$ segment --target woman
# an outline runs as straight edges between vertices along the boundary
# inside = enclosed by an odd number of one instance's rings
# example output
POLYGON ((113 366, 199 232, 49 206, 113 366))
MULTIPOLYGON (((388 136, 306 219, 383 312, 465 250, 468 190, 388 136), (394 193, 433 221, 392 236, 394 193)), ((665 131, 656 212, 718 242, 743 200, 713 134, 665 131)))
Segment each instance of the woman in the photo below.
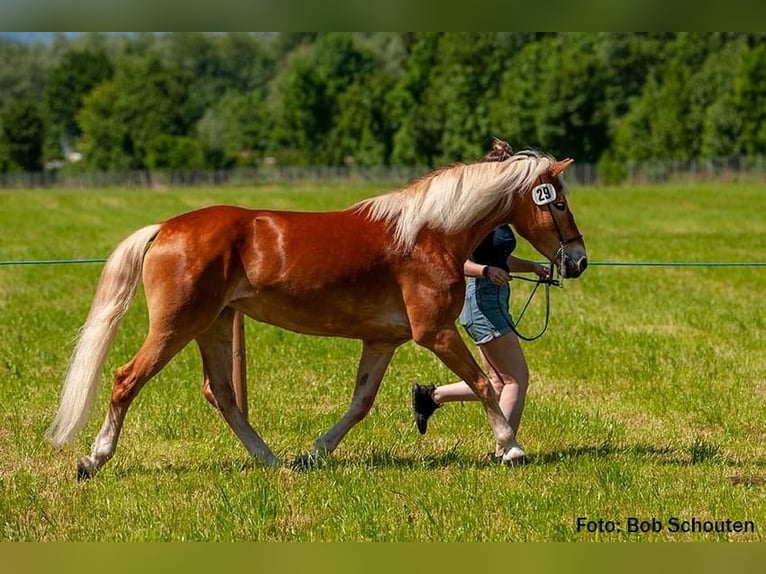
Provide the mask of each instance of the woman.
MULTIPOLYGON (((519 340, 514 331, 509 309, 511 271, 536 273, 541 278, 549 278, 550 270, 541 264, 511 255, 516 247, 516 239, 508 224, 496 228, 481 241, 464 265, 464 273, 468 278, 464 305, 460 318, 461 323, 476 345, 498 399, 501 410, 515 433, 518 433, 526 396, 529 378, 528 368, 519 340)), ((426 433, 428 420, 435 410, 448 402, 478 400, 466 382, 462 381, 442 386, 414 384, 412 391, 412 405, 418 430, 422 434, 426 433)), ((513 154, 510 145, 496 139, 494 147, 483 161, 501 161, 513 154)), ((521 449, 519 460, 525 456, 521 449)))

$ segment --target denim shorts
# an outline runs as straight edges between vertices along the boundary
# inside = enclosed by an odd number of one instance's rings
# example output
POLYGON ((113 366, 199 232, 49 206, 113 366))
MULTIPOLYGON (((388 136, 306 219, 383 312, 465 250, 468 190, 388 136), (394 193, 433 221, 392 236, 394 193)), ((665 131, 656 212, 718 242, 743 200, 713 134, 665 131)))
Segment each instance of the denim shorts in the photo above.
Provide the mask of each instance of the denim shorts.
POLYGON ((470 277, 467 282, 465 302, 460 317, 461 323, 472 340, 477 344, 484 344, 513 330, 513 322, 509 310, 510 287, 507 283, 499 287, 487 279, 470 277))

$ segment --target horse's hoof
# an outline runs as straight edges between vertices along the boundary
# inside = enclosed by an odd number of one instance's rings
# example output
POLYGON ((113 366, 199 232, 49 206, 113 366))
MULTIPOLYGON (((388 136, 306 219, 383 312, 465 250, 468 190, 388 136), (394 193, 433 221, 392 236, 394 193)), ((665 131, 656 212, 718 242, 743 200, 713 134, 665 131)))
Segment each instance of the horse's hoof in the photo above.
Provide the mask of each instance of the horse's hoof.
POLYGON ((503 459, 503 464, 510 467, 521 466, 528 464, 528 459, 526 456, 524 456, 508 459, 503 459))
POLYGON ((78 461, 77 468, 77 482, 90 479, 95 473, 95 469, 92 463, 88 457, 83 457, 78 461))
POLYGON ((291 468, 295 471, 305 471, 320 468, 326 465, 326 460, 322 457, 311 454, 303 454, 296 457, 292 463, 291 468))
POLYGON ((503 455, 502 459, 504 464, 511 466, 516 466, 523 465, 527 463, 527 457, 525 452, 519 445, 514 445, 503 455))
POLYGON ((278 458, 274 457, 271 458, 266 460, 266 465, 272 469, 276 469, 281 467, 281 462, 278 458))

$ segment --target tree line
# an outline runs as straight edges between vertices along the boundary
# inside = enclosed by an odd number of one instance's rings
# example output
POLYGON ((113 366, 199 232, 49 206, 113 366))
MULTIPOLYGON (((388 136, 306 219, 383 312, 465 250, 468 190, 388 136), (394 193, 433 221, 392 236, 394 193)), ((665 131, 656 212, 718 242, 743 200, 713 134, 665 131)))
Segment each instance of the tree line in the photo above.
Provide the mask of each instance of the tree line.
POLYGON ((626 162, 752 156, 766 153, 766 34, 760 33, 147 33, 123 35, 90 33, 75 37, 61 35, 48 44, 27 44, 0 40, 0 172, 44 170, 213 169, 271 164, 293 166, 434 166, 481 157, 494 135, 510 141, 516 148, 531 147, 597 165, 600 172, 617 181, 626 162))

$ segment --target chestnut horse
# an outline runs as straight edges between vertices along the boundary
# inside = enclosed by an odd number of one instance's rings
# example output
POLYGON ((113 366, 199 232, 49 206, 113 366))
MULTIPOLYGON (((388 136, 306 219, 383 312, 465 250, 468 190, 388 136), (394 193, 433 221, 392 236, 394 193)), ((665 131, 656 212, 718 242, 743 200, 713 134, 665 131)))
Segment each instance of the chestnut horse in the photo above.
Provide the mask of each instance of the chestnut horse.
POLYGON ((363 347, 351 403, 338 422, 314 442, 312 453, 298 459, 308 463, 333 452, 348 431, 368 414, 395 349, 411 339, 434 353, 457 376, 468 383, 482 403, 495 438, 497 456, 512 464, 516 437, 501 412, 491 384, 456 330, 455 321, 462 307, 465 289, 463 263, 485 234, 501 223, 508 223, 555 265, 562 277, 578 277, 587 265, 585 246, 568 207, 562 173, 572 160, 559 161, 538 152, 519 152, 502 161, 456 164, 436 171, 399 190, 366 200, 338 212, 296 212, 246 209, 232 206, 215 206, 193 211, 136 231, 117 247, 106 262, 86 321, 81 330, 62 391, 58 412, 46 435, 55 446, 70 442, 86 423, 99 390, 104 363, 119 324, 143 278, 149 321, 148 335, 134 357, 115 371, 108 413, 89 454, 78 461, 78 479, 89 478, 113 456, 128 408, 142 387, 193 339, 202 355, 206 394, 250 454, 273 467, 281 463, 237 407, 232 388, 232 328, 235 309, 257 320, 304 334, 361 339, 363 347), (556 199, 541 205, 532 192, 543 188, 556 199))

